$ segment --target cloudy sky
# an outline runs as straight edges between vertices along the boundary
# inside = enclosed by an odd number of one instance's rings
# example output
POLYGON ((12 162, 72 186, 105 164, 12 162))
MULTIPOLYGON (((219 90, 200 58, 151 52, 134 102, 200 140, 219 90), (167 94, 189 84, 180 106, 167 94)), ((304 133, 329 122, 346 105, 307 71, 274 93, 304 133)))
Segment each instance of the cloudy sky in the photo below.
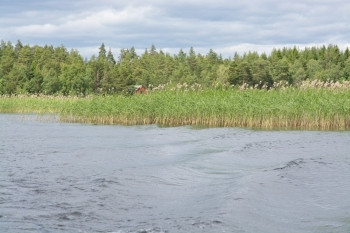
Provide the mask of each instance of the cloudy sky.
POLYGON ((56 46, 63 45, 68 48, 78 49, 83 56, 89 58, 92 54, 96 54, 102 42, 116 54, 123 48, 135 47, 138 51, 142 51, 154 44, 156 48, 172 53, 177 53, 181 47, 186 51, 192 46, 198 52, 206 54, 210 48, 226 57, 233 56, 234 52, 242 53, 247 51, 270 52, 273 47, 290 47, 295 45, 302 49, 306 46, 336 44, 342 49, 350 45, 350 1, 346 0, 230 0, 0 0, 0 40, 16 42, 19 38, 23 44, 38 45, 50 44, 56 46))

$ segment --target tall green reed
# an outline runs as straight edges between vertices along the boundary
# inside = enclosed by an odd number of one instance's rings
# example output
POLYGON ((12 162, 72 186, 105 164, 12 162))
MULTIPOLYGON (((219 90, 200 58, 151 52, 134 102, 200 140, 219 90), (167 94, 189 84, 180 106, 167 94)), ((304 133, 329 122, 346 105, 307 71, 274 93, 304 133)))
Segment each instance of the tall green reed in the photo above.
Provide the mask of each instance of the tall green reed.
POLYGON ((92 123, 97 124, 157 124, 170 126, 189 125, 199 125, 213 127, 243 127, 269 129, 310 129, 333 130, 350 130, 350 93, 347 89, 311 88, 304 89, 300 88, 289 88, 264 90, 248 89, 242 89, 170 90, 154 91, 147 95, 115 96, 63 97, 42 96, 38 97, 23 96, 19 97, 0 97, 0 112, 18 112, 51 113, 59 114, 61 121, 92 123))

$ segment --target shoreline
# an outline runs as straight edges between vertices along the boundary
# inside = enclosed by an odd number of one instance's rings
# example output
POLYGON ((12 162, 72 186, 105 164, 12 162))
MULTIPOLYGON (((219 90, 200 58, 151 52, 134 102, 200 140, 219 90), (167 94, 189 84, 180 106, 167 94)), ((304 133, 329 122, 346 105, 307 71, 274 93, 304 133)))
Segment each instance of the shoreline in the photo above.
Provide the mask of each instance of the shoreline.
POLYGON ((288 88, 284 90, 214 90, 210 89, 199 91, 156 91, 147 95, 117 96, 91 96, 87 97, 57 96, 32 96, 0 97, 0 113, 9 113, 58 114, 60 121, 95 124, 109 124, 132 125, 157 124, 163 126, 177 126, 188 125, 204 127, 235 127, 272 130, 330 130, 345 131, 350 130, 350 92, 346 90, 336 90, 316 89, 304 90, 288 88))

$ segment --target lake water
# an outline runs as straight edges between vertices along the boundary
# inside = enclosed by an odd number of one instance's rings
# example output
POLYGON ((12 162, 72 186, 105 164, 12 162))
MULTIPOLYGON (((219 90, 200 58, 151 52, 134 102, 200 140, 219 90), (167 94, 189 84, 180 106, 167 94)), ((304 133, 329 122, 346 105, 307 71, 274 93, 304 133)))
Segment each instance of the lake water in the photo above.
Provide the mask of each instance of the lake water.
POLYGON ((16 115, 0 114, 0 232, 136 232, 140 233, 161 232, 200 232, 299 233, 303 232, 331 233, 350 232, 350 132, 290 131, 258 131, 235 128, 213 128, 201 129, 189 127, 162 128, 157 126, 103 126, 63 123, 50 119, 39 118, 34 115, 16 115))

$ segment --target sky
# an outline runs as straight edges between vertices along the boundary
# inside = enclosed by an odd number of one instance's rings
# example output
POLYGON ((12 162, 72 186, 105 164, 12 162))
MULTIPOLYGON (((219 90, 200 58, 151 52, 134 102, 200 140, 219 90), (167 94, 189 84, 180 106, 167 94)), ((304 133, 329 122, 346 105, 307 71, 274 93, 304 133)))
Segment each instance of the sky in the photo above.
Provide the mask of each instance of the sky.
POLYGON ((102 43, 116 55, 122 48, 127 49, 133 47, 140 53, 154 45, 158 49, 174 54, 183 49, 186 53, 192 46, 197 53, 205 54, 211 49, 225 57, 233 57, 235 52, 242 53, 252 51, 269 53, 274 48, 292 47, 296 46, 300 49, 307 47, 335 44, 344 49, 350 46, 350 0, 244 0, 240 1, 230 0, 104 0, 0 0, 0 40, 16 43, 19 39, 23 44, 64 46, 69 49, 77 49, 84 57, 89 58, 94 54, 98 54, 98 49, 102 43))

